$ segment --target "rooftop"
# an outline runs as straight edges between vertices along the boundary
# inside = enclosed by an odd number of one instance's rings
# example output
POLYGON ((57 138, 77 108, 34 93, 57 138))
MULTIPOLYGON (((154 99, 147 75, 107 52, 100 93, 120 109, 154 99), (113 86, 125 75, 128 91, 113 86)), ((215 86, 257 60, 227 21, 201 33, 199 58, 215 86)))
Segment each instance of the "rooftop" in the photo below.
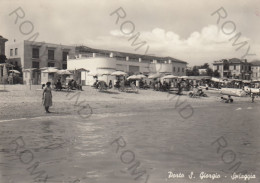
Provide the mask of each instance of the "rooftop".
POLYGON ((113 51, 109 50, 96 49, 84 46, 77 46, 76 49, 79 53, 99 53, 107 55, 110 55, 110 53, 113 53, 113 57, 120 57, 124 58, 128 56, 129 57, 132 59, 138 59, 140 58, 144 60, 151 60, 166 61, 171 60, 173 62, 177 62, 185 64, 187 64, 187 62, 176 59, 168 56, 169 57, 162 57, 147 55, 136 54, 124 52, 113 51))
POLYGON ((224 59, 216 61, 214 61, 213 65, 219 64, 223 64, 221 63, 226 62, 230 64, 239 63, 247 63, 247 61, 246 60, 242 60, 237 58, 233 58, 229 59, 224 59))
POLYGON ((253 60, 255 61, 249 62, 254 66, 260 66, 260 61, 258 60, 253 60))

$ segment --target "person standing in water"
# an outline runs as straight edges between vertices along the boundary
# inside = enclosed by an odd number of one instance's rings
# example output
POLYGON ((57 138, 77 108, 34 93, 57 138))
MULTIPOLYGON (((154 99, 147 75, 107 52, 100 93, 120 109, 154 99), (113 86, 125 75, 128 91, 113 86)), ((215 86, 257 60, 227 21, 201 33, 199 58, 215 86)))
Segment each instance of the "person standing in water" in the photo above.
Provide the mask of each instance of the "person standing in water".
POLYGON ((51 83, 49 81, 48 83, 47 81, 46 86, 43 91, 43 95, 42 97, 44 108, 45 106, 46 113, 50 113, 49 111, 49 107, 52 106, 52 97, 51 86, 50 88, 51 83))

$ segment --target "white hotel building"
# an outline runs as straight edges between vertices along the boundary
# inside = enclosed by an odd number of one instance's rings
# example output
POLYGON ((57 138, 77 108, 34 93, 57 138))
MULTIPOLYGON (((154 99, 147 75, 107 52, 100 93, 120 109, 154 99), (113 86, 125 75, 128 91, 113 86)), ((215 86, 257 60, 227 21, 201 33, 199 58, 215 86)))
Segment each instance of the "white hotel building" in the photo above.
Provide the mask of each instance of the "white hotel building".
MULTIPOLYGON (((84 46, 73 46, 49 43, 41 42, 23 41, 21 42, 16 42, 10 43, 9 41, 5 51, 9 63, 21 67, 23 74, 23 84, 39 84, 44 83, 48 80, 52 81, 52 84, 56 82, 55 74, 47 74, 42 72, 45 67, 55 67, 58 69, 67 69, 72 71, 83 68, 91 72, 86 72, 82 71, 80 75, 82 85, 90 85, 94 82, 94 78, 90 73, 110 73, 118 70, 126 72, 129 74, 142 73, 147 75, 154 73, 161 73, 178 75, 179 76, 186 75, 186 62, 169 57, 163 57, 147 56, 136 54, 113 51, 94 49, 84 46)), ((98 78, 106 81, 111 79, 113 81, 115 77, 104 75, 98 78)))
POLYGON ((70 57, 67 61, 67 70, 85 69, 91 72, 81 72, 81 80, 83 85, 92 85, 95 80, 93 77, 93 74, 104 74, 101 76, 98 78, 105 81, 113 80, 112 81, 116 78, 113 76, 109 76, 109 74, 115 71, 123 71, 130 74, 137 74, 141 73, 146 75, 156 73, 172 74, 174 75, 181 76, 186 75, 186 70, 187 62, 186 62, 169 57, 163 57, 147 56, 136 54, 120 52, 104 50, 94 49, 83 46, 76 47, 76 54, 74 57, 70 57))

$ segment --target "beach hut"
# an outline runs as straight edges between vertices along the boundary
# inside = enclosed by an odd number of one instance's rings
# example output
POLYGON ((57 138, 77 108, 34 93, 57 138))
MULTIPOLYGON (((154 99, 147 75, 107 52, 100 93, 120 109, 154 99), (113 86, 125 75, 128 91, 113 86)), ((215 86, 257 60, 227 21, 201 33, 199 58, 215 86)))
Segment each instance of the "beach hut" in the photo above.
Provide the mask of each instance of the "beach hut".
POLYGON ((53 67, 46 67, 41 69, 42 70, 41 73, 41 84, 45 84, 47 82, 51 82, 53 85, 57 79, 57 75, 56 74, 58 70, 57 68, 53 67))

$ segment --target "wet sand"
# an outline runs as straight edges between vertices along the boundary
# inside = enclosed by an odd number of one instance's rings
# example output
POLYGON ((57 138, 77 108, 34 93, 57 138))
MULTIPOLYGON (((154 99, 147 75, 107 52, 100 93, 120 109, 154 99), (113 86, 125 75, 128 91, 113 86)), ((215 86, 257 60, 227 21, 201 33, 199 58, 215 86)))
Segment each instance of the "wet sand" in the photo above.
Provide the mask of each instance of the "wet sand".
POLYGON ((45 171, 42 177, 49 176, 46 182, 55 183, 75 183, 79 182, 102 183, 120 183, 145 182, 148 176, 148 183, 175 182, 246 182, 244 181, 231 181, 230 176, 234 167, 238 162, 242 162, 237 171, 246 170, 257 175, 257 179, 253 179, 248 182, 259 182, 259 154, 260 150, 259 131, 259 107, 260 100, 257 98, 255 103, 251 103, 249 98, 235 98, 234 104, 226 104, 219 101, 219 94, 216 90, 207 92, 209 98, 190 98, 184 95, 180 97, 161 92, 139 90, 139 94, 129 93, 122 93, 114 90, 110 93, 101 93, 89 87, 85 87, 78 100, 69 96, 77 96, 77 91, 68 95, 64 92, 53 92, 54 105, 50 110, 54 113, 48 114, 44 113, 41 103, 41 91, 35 89, 40 86, 35 86, 31 89, 17 86, 9 87, 7 92, 1 92, 1 102, 0 141, 0 177, 1 183, 23 183, 34 182, 38 174, 32 174, 32 166, 39 161, 39 165, 34 172, 45 171), (199 176, 200 172, 219 173, 223 178, 212 180, 200 180, 199 176), (186 174, 184 179, 168 179, 169 171, 186 174), (211 144, 219 138, 219 142, 226 142, 225 147, 218 151, 218 143, 211 144), (195 177, 189 181, 188 175, 193 170, 195 177), (133 173, 134 165, 140 161, 140 166, 133 173), (15 153, 15 142, 21 144, 15 153), (74 106, 75 101, 82 104, 74 106), (147 171, 143 174, 137 174, 141 171, 147 171), (83 109, 82 106, 90 106, 83 109), (121 144, 121 148, 117 143, 121 144))

